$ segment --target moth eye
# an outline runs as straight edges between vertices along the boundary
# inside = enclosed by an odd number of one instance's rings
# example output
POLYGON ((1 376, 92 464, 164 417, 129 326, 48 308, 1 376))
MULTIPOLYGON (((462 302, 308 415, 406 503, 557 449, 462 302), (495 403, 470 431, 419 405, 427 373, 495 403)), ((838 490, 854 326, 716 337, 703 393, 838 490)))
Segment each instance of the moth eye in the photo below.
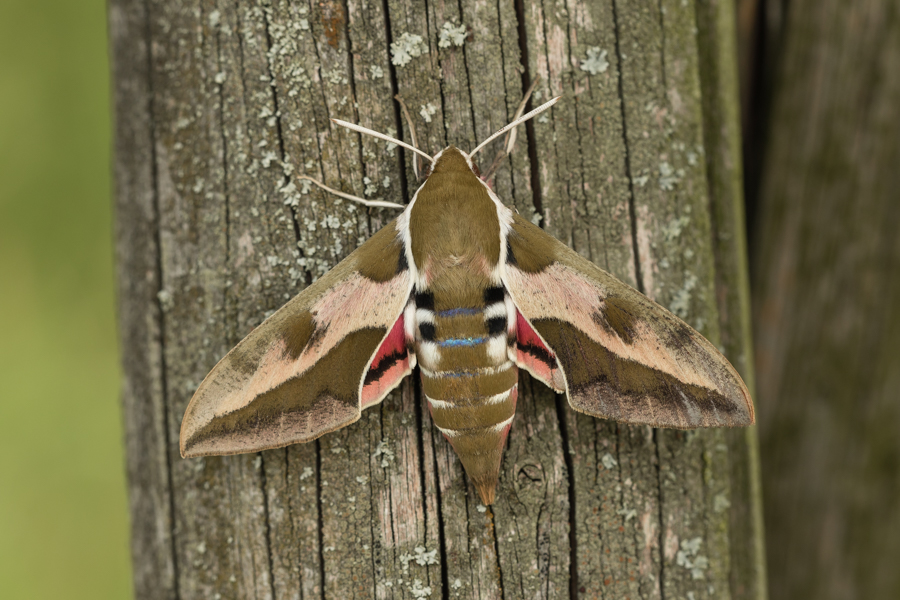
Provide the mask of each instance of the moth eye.
POLYGON ((472 171, 477 175, 475 176, 481 177, 481 173, 479 168, 478 165, 473 162, 472 165, 472 171))
POLYGON ((436 332, 434 324, 429 322, 424 322, 419 325, 419 330, 423 340, 428 341, 434 341, 436 332))
POLYGON ((499 316, 497 317, 492 317, 487 320, 487 324, 488 330, 489 335, 498 335, 505 332, 507 327, 507 321, 506 317, 499 316))

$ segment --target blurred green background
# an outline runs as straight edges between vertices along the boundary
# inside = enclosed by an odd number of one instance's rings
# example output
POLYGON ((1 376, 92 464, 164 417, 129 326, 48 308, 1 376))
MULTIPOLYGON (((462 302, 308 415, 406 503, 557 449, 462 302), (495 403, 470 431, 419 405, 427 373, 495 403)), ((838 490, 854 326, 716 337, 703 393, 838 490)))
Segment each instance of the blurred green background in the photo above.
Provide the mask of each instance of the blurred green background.
POLYGON ((124 470, 115 313, 111 216, 109 75, 107 49, 106 3, 102 0, 68 1, 3 0, 0 4, 0 334, 0 597, 19 599, 130 598, 131 592, 127 505, 124 470))

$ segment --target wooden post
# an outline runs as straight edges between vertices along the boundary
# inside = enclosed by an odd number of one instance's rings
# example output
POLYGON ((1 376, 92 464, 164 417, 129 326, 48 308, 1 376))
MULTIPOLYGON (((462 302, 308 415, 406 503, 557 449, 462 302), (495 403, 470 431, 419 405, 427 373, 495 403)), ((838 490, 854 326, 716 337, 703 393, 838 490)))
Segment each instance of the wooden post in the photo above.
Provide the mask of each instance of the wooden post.
POLYGON ((410 138, 392 98, 399 91, 414 115, 420 146, 432 153, 451 142, 467 149, 509 121, 528 84, 539 75, 538 101, 563 93, 559 106, 521 130, 517 150, 495 179, 498 195, 576 250, 677 312, 726 350, 745 377, 750 378, 747 293, 742 229, 733 11, 730 1, 500 3, 403 0, 299 3, 112 0, 110 10, 117 106, 116 170, 120 295, 137 598, 729 598, 765 598, 754 431, 669 431, 623 426, 574 414, 564 400, 525 376, 494 507, 482 507, 452 451, 424 413, 412 380, 356 424, 310 444, 252 455, 182 461, 176 447, 181 417, 196 385, 223 354, 272 311, 392 218, 388 210, 366 210, 302 185, 295 175, 310 174, 346 191, 405 202, 417 188, 410 159, 382 142, 334 128, 327 119, 340 118, 410 138))
POLYGON ((773 599, 814 598, 825 600, 900 597, 900 492, 900 436, 900 275, 900 20, 896 1, 855 2, 798 0, 789 4, 774 90, 757 221, 754 284, 759 373, 759 409, 773 599))

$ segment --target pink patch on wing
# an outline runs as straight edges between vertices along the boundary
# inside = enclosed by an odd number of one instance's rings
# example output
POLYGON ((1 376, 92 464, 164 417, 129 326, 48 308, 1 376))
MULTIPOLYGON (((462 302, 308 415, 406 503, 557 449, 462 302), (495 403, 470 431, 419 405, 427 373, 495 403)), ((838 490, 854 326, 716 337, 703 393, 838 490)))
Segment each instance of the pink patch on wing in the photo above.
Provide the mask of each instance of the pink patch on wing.
POLYGON ((361 408, 365 408, 379 401, 391 390, 396 387, 402 378, 410 372, 409 359, 404 330, 404 318, 401 314, 378 349, 365 376, 365 380, 361 394, 361 408))
POLYGON ((562 380, 558 367, 555 355, 544 343, 518 309, 516 313, 517 364, 526 370, 545 384, 555 390, 562 391, 562 380))

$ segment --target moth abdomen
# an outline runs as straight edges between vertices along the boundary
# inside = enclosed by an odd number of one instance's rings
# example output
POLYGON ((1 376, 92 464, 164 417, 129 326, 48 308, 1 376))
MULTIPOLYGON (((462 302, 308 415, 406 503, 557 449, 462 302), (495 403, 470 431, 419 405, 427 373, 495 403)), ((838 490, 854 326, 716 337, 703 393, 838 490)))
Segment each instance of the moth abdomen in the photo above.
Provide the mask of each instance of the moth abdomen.
POLYGON ((518 368, 515 362, 515 349, 509 343, 515 340, 515 309, 503 287, 487 284, 458 291, 454 299, 442 293, 434 294, 418 293, 415 298, 417 326, 416 353, 419 358, 423 393, 435 425, 452 445, 485 503, 492 503, 505 441, 515 414, 518 386, 518 368))
MULTIPOLYGON (((468 476, 472 481, 486 505, 493 502, 504 446, 515 415, 518 387, 518 369, 512 364, 505 372, 512 376, 513 386, 496 394, 481 396, 455 397, 445 401, 425 395, 429 410, 436 427, 449 442, 459 457, 468 476)), ((472 380, 480 378, 481 374, 473 376, 472 380)))

